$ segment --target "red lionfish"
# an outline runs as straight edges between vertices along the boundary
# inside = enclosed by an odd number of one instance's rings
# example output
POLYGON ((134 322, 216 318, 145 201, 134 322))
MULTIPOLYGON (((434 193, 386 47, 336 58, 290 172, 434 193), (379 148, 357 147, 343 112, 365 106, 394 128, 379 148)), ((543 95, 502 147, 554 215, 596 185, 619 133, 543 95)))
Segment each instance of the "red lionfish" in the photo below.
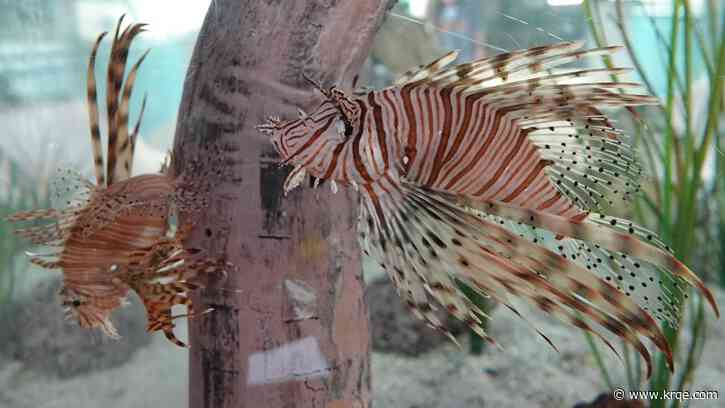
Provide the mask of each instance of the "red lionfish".
MULTIPOLYGON (((129 102, 138 70, 148 51, 133 65, 124 82, 124 74, 129 48, 133 39, 144 30, 145 23, 130 25, 120 32, 123 17, 120 18, 113 39, 107 76, 108 147, 105 172, 99 125, 95 75, 95 59, 100 44, 106 33, 99 35, 92 50, 88 67, 87 96, 96 185, 71 171, 63 171, 55 189, 67 199, 60 210, 55 208, 19 213, 9 217, 9 221, 43 220, 52 222, 15 231, 33 243, 50 247, 51 253, 29 255, 32 263, 51 269, 61 269, 63 273, 63 286, 60 292, 62 303, 84 328, 97 328, 113 338, 118 335, 110 319, 111 312, 123 304, 130 289, 136 292, 146 308, 149 331, 162 330, 168 339, 179 346, 186 346, 173 334, 174 318, 194 315, 189 291, 200 287, 191 281, 202 274, 220 270, 221 264, 214 260, 194 260, 201 250, 184 248, 182 242, 191 226, 183 224, 174 235, 169 220, 178 212, 194 213, 206 205, 205 193, 209 186, 209 173, 199 161, 191 161, 179 177, 173 177, 167 164, 161 174, 147 174, 131 177, 133 154, 146 101, 144 97, 137 124, 129 135, 129 102), (171 310, 174 305, 187 305, 188 315, 172 316, 171 310)), ((219 157, 209 157, 206 162, 216 163, 219 157)))
POLYGON ((501 54, 452 67, 456 51, 402 76, 393 86, 351 97, 335 87, 325 90, 308 79, 326 98, 312 114, 301 112, 298 120, 282 121, 274 116, 257 129, 269 135, 284 164, 295 165, 284 186, 288 190, 299 184, 305 174, 334 182, 352 185, 363 195, 358 233, 363 251, 379 262, 412 312, 431 326, 452 337, 433 312, 437 303, 492 343, 481 323, 486 316, 461 290, 464 286, 500 302, 523 318, 509 301, 511 297, 523 298, 550 315, 596 335, 617 353, 603 334, 610 331, 639 350, 651 374, 651 357, 640 336, 648 338, 664 353, 672 370, 672 352, 655 319, 673 324, 679 311, 675 293, 667 292, 665 285, 684 290, 688 284, 699 289, 719 316, 715 300, 699 278, 680 262, 655 234, 627 220, 601 214, 616 199, 627 200, 639 189, 638 178, 641 172, 632 149, 600 109, 655 104, 654 97, 622 92, 640 85, 608 79, 626 69, 569 69, 554 73, 551 69, 587 57, 612 54, 618 47, 581 50, 582 43, 562 43, 501 54))

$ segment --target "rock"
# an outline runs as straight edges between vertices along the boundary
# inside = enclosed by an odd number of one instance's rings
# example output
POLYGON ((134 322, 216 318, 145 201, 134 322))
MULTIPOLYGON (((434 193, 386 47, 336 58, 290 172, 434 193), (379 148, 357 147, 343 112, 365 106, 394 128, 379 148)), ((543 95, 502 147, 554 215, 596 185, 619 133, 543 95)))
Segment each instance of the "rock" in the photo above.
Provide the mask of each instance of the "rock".
MULTIPOLYGON (((410 312, 395 291, 394 287, 386 275, 375 279, 368 283, 366 291, 366 297, 370 312, 372 343, 373 350, 377 351, 395 353, 411 356, 422 354, 450 341, 447 337, 427 326, 410 312)), ((459 321, 439 311, 438 315, 455 337, 467 332, 467 327, 459 321)))
POLYGON ((130 300, 131 304, 115 312, 112 317, 114 324, 122 337, 116 340, 108 338, 99 332, 81 328, 74 321, 65 319, 63 309, 58 300, 59 278, 39 283, 27 300, 20 301, 13 306, 14 312, 4 325, 7 330, 0 342, 4 344, 0 351, 8 357, 22 363, 25 367, 46 375, 62 378, 68 378, 91 371, 105 369, 120 365, 128 361, 135 351, 149 343, 151 338, 145 331, 145 313, 143 308, 135 298, 130 300))
MULTIPOLYGON (((607 389, 581 331, 560 322, 518 301, 514 305, 529 322, 518 318, 505 307, 498 307, 491 314, 489 333, 504 349, 489 347, 479 357, 466 352, 466 336, 462 337, 463 351, 448 342, 434 351, 412 358, 395 354, 374 352, 371 359, 371 365, 374 406, 404 408, 472 408, 486 407, 507 408, 530 407, 553 408, 572 407, 578 402, 595 400, 603 403, 596 397, 607 389), (531 326, 538 328, 557 346, 559 352, 552 350, 545 341, 534 333, 531 326)), ((708 322, 707 338, 700 363, 694 375, 693 382, 687 389, 691 391, 725 390, 725 325, 715 319, 714 313, 706 309, 705 316, 708 322)), ((611 352, 599 347, 614 386, 635 391, 648 389, 646 383, 629 389, 624 363, 611 352)), ((690 401, 693 408, 723 408, 721 391, 719 399, 690 401)), ((683 325, 680 340, 681 347, 690 346, 690 323, 683 325)), ((725 291, 712 284, 708 284, 721 308, 725 301, 725 291)), ((367 298, 371 308, 376 306, 377 299, 367 298)), ((680 370, 685 361, 678 360, 676 368, 680 370)), ((600 405, 583 405, 591 408, 600 405)))
MULTIPOLYGON (((422 64, 426 64, 447 53, 438 46, 434 32, 419 24, 408 22, 396 17, 388 16, 378 32, 370 54, 371 59, 386 67, 392 76, 396 78, 411 69, 422 64)), ((402 14, 400 10, 395 11, 402 14)))

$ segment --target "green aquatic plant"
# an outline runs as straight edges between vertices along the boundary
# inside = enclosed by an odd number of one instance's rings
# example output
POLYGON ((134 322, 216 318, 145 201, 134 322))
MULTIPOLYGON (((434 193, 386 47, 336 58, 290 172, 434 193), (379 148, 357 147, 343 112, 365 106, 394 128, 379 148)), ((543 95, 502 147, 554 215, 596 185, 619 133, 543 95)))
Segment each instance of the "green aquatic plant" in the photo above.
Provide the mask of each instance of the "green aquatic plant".
MULTIPOLYGON (((650 28, 655 32, 659 48, 666 56, 666 63, 659 75, 666 77, 666 89, 659 107, 635 112, 631 122, 634 129, 635 140, 643 154, 650 182, 634 208, 636 215, 643 223, 655 226, 665 241, 670 243, 677 257, 684 262, 699 265, 696 256, 701 248, 715 247, 716 252, 725 253, 725 246, 718 240, 706 239, 708 226, 702 220, 703 214, 708 214, 708 198, 714 198, 719 206, 718 234, 725 238, 725 190, 725 182, 716 177, 715 188, 710 188, 705 179, 705 163, 708 156, 715 154, 717 174, 723 174, 724 166, 718 125, 723 111, 723 89, 725 78, 725 38, 723 34, 725 19, 722 5, 714 0, 708 0, 704 5, 703 18, 696 23, 691 0, 674 0, 667 37, 653 17, 649 17, 650 28), (696 96, 694 85, 696 65, 700 61, 709 84, 707 96, 696 96), (696 97, 705 102, 704 120, 698 120, 695 108, 696 97)), ((656 370, 649 384, 651 391, 683 390, 692 384, 706 337, 706 323, 703 303, 698 295, 688 297, 687 292, 679 299, 688 313, 681 312, 677 317, 679 324, 675 327, 664 324, 663 330, 673 349, 684 362, 673 375, 668 371, 663 354, 659 353, 656 370), (680 331, 688 325, 692 333, 690 344, 680 344, 680 331)), ((632 41, 622 0, 618 0, 614 6, 613 20, 632 64, 652 95, 657 94, 650 77, 644 69, 632 41)), ((607 44, 603 14, 597 1, 587 0, 583 4, 594 40, 601 46, 607 44)), ((629 389, 639 389, 641 378, 637 359, 633 362, 625 345, 624 356, 629 389)), ((680 406, 680 401, 654 400, 651 407, 680 406)), ((612 387, 610 377, 601 359, 596 359, 608 386, 612 387)), ((594 356, 600 355, 594 343, 590 343, 594 356)), ((605 65, 611 65, 611 61, 604 60, 605 65)), ((725 283, 725 270, 721 279, 725 283)))
MULTIPOLYGON (((14 158, 9 155, 4 151, 0 150, 0 182, 3 186, 0 190, 0 219, 3 219, 9 215, 22 210, 49 203, 48 184, 47 176, 39 179, 28 174, 24 167, 14 158)), ((0 318, 5 313, 15 296, 18 273, 27 264, 18 259, 17 255, 23 250, 27 248, 27 242, 13 234, 13 226, 3 220, 0 224, 0 318)))

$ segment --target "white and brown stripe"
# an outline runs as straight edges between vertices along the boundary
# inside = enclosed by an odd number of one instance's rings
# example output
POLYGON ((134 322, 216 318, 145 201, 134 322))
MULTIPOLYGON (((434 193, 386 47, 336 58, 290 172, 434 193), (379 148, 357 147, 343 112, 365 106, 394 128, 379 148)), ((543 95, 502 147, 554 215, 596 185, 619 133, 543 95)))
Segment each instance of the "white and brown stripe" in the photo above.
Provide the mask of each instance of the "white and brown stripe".
POLYGON ((639 350, 651 372, 651 356, 639 337, 649 338, 663 353, 672 368, 672 352, 654 318, 673 323, 678 312, 679 293, 666 293, 660 276, 667 276, 680 291, 686 283, 699 289, 718 314, 717 305, 702 281, 681 263, 653 233, 628 221, 599 214, 617 199, 628 200, 639 188, 640 168, 620 129, 616 129, 600 109, 654 104, 654 97, 628 92, 638 84, 611 81, 611 75, 625 73, 625 68, 550 70, 587 57, 610 54, 618 47, 580 50, 581 43, 564 43, 508 53, 447 68, 456 56, 453 52, 422 68, 405 74, 394 86, 349 98, 336 88, 321 90, 326 99, 313 113, 285 123, 275 118, 257 128, 268 134, 284 162, 296 166, 286 187, 296 186, 302 174, 357 185, 363 197, 359 230, 363 250, 380 263, 411 310, 433 327, 451 336, 432 312, 437 303, 491 342, 480 323, 485 316, 462 292, 461 284, 494 298, 522 317, 509 301, 509 296, 521 297, 563 321, 596 334, 612 349, 602 332, 613 333, 639 350))
POLYGON ((61 173, 59 184, 68 186, 64 192, 71 195, 65 208, 24 212, 8 217, 9 221, 45 221, 50 223, 18 229, 17 233, 35 244, 49 246, 51 253, 31 254, 31 262, 47 268, 63 270, 62 302, 83 327, 99 329, 111 336, 118 335, 110 319, 110 314, 124 303, 130 289, 136 292, 146 307, 149 331, 162 330, 168 339, 178 345, 185 346, 173 334, 174 323, 171 308, 175 305, 186 305, 189 309, 188 316, 193 316, 189 292, 199 287, 193 281, 203 274, 221 271, 227 266, 212 257, 199 258, 200 250, 185 249, 182 244, 190 225, 180 225, 181 231, 170 237, 169 219, 174 211, 186 213, 187 219, 193 222, 195 214, 206 206, 206 196, 211 185, 223 171, 220 149, 214 144, 203 159, 187 158, 186 164, 179 175, 163 174, 147 174, 131 177, 133 152, 145 104, 144 98, 138 120, 130 136, 128 126, 129 104, 137 73, 146 53, 134 64, 123 85, 128 50, 136 35, 143 31, 144 24, 131 25, 121 31, 122 16, 116 28, 111 49, 107 81, 108 138, 106 167, 104 171, 94 69, 97 52, 105 33, 100 35, 94 45, 89 59, 87 92, 89 119, 96 185, 70 171, 61 173))

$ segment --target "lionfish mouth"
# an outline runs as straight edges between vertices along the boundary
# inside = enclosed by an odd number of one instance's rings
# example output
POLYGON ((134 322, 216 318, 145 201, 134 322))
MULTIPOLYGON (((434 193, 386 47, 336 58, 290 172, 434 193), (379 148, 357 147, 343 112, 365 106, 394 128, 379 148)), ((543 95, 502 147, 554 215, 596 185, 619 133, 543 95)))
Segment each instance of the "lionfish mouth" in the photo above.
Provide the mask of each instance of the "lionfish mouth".
MULTIPOLYGON (((269 136, 272 143, 277 153, 284 159, 287 157, 285 153, 287 147, 283 145, 282 139, 279 135, 279 133, 287 123, 283 121, 277 116, 271 116, 267 118, 267 122, 256 126, 255 128, 262 133, 269 136)), ((284 165, 288 163, 284 160, 279 165, 284 165)))
POLYGON ((267 122, 256 126, 256 129, 262 133, 271 135, 275 133, 275 131, 280 130, 284 124, 280 118, 276 116, 271 116, 267 118, 267 122))

